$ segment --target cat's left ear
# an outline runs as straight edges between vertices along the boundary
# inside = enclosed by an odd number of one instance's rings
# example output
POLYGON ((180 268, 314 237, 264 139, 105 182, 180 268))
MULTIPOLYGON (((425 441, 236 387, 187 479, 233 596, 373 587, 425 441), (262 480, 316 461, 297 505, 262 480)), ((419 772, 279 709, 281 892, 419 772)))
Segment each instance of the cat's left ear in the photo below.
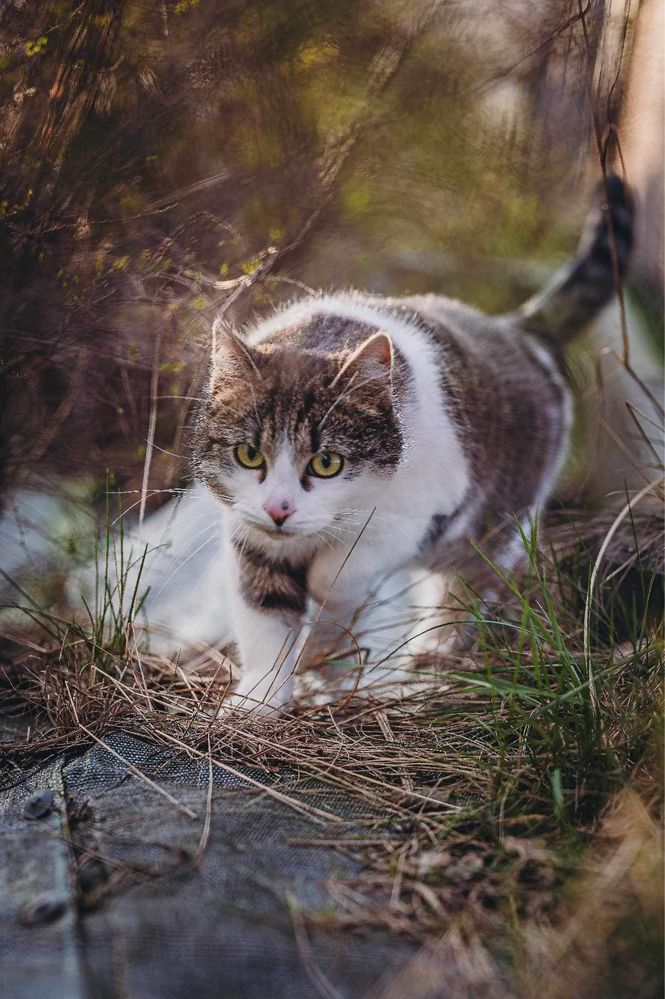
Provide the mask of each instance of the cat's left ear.
POLYGON ((222 374, 227 377, 235 375, 246 377, 251 374, 258 375, 258 370, 253 349, 239 337, 224 323, 219 320, 214 321, 212 333, 211 384, 222 374))
POLYGON ((343 379, 354 378, 354 381, 363 382, 376 379, 390 380, 394 362, 394 350, 392 341, 389 335, 383 331, 379 331, 368 338, 356 349, 344 363, 333 381, 333 386, 343 379))

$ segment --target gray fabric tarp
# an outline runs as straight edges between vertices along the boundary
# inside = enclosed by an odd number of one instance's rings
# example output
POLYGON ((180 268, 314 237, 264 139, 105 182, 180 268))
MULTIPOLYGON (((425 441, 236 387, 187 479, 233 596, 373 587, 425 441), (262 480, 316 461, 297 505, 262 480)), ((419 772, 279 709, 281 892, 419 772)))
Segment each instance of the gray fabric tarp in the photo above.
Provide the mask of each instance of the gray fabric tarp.
MULTIPOLYGON (((332 847, 301 844, 322 835, 322 830, 290 807, 244 781, 214 768, 209 837, 201 853, 210 783, 208 760, 193 760, 119 731, 106 735, 107 744, 197 814, 193 820, 132 773, 125 764, 98 744, 78 754, 63 754, 29 771, 9 765, 0 795, 0 830, 2 837, 0 940, 0 994, 8 999, 74 999, 219 997, 306 997, 324 995, 361 996, 402 967, 414 952, 408 944, 381 934, 362 936, 333 927, 335 903, 326 886, 329 879, 351 877, 359 872, 357 862, 332 847), (26 799, 42 788, 54 791, 54 807, 41 818, 25 818, 26 799), (330 929, 303 928, 312 913, 332 924, 330 929)), ((346 835, 360 816, 357 802, 342 794, 300 784, 294 794, 345 819, 337 833, 346 835)))

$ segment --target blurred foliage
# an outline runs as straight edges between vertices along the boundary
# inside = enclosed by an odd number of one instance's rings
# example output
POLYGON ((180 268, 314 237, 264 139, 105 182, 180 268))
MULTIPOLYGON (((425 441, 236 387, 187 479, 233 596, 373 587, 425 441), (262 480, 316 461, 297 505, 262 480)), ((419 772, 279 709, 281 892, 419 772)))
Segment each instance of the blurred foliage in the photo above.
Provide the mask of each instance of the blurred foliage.
POLYGON ((0 442, 4 487, 23 481, 36 466, 103 479, 106 466, 116 470, 118 484, 140 484, 151 408, 157 408, 157 446, 150 484, 171 485, 182 474, 183 426, 206 373, 209 320, 221 305, 240 321, 307 286, 355 286, 386 293, 441 291, 493 311, 515 306, 575 244, 587 196, 586 177, 593 150, 592 106, 601 129, 616 117, 624 77, 627 19, 610 20, 604 0, 589 0, 582 25, 577 0, 435 3, 423 0, 302 0, 141 2, 137 0, 7 0, 0 11, 0 221, 3 420, 0 442))

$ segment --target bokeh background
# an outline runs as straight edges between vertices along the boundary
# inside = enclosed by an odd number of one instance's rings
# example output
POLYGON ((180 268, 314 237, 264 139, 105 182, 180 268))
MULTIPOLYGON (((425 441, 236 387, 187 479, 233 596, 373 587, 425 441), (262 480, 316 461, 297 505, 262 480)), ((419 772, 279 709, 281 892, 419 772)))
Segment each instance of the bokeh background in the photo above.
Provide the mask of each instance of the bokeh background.
MULTIPOLYGON (((6 0, 0 11, 0 397, 2 402, 0 496, 7 505, 20 489, 98 501, 110 485, 130 497, 145 490, 144 512, 153 509, 186 481, 186 427, 207 372, 210 320, 220 308, 240 325, 308 287, 356 287, 389 294, 436 291, 496 312, 516 306, 574 250, 603 161, 621 170, 637 190, 641 211, 639 246, 627 303, 632 365, 657 386, 662 355, 662 69, 660 0, 528 0, 433 2, 429 0, 261 0, 205 0, 45 2, 6 0)), ((625 373, 598 378, 598 350, 621 343, 615 320, 574 353, 573 368, 581 400, 577 455, 563 492, 574 505, 619 489, 633 473, 625 452, 599 426, 599 413, 621 438, 625 373)))
POLYGON ((342 994, 376 996, 652 997, 662 991, 662 553, 663 125, 664 0, 0 0, 0 811, 3 815, 5 995, 152 994, 218 996, 221 987, 245 995, 342 994), (370 689, 368 698, 272 719, 218 714, 229 671, 223 649, 209 648, 196 611, 226 612, 215 537, 179 497, 188 485, 187 426, 207 376, 212 318, 219 310, 240 326, 309 288, 355 287, 390 294, 436 291, 496 312, 517 306, 573 254, 604 166, 621 171, 637 196, 637 245, 625 297, 625 331, 616 302, 569 353, 578 415, 572 458, 542 527, 540 551, 499 618, 473 603, 475 643, 420 674, 414 695, 370 689), (153 631, 183 623, 196 641, 198 661, 160 653, 153 631), (345 818, 342 824, 306 825, 310 808, 345 818), (394 978, 406 940, 422 947, 394 978), (329 863, 317 843, 344 847, 329 863))

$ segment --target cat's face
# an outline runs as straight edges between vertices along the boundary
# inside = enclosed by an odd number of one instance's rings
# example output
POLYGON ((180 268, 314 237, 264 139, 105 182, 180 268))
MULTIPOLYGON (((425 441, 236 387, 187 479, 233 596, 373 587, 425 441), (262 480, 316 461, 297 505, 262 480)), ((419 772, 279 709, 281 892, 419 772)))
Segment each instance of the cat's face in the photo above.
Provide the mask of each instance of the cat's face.
POLYGON ((195 435, 194 463, 199 475, 257 540, 281 543, 307 538, 321 546, 334 539, 349 543, 366 520, 401 457, 403 444, 392 379, 392 344, 384 333, 373 333, 355 349, 332 354, 316 353, 272 342, 251 348, 227 332, 215 361, 209 396, 200 414, 195 435))

